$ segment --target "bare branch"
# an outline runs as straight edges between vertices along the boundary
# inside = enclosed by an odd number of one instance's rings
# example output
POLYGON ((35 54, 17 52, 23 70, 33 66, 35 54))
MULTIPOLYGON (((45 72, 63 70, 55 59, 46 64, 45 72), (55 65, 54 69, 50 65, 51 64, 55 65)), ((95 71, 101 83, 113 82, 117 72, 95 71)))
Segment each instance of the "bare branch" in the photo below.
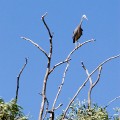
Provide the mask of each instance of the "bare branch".
POLYGON ((31 43, 38 48, 38 49, 44 53, 47 58, 48 58, 47 52, 45 52, 45 50, 36 43, 34 42, 30 39, 25 37, 20 37, 23 39, 30 42, 31 43))
POLYGON ((47 11, 44 15, 42 15, 41 19, 42 19, 47 15, 47 11))
POLYGON ((49 74, 54 71, 55 68, 71 60, 72 59, 67 59, 65 60, 60 62, 53 66, 54 67, 50 70, 49 74))
POLYGON ((52 110, 48 111, 49 114, 50 112, 50 120, 54 120, 54 111, 50 111, 52 110))
POLYGON ((97 80, 92 84, 90 86, 88 93, 88 107, 91 107, 91 96, 92 90, 99 81, 100 79, 102 68, 102 66, 100 66, 98 70, 99 71, 98 74, 97 80))
POLYGON ((69 64, 71 63, 67 62, 67 65, 64 71, 62 81, 58 89, 58 91, 55 98, 53 103, 52 110, 56 109, 55 108, 55 105, 60 94, 62 89, 62 87, 64 84, 66 74, 68 70, 69 64))
MULTIPOLYGON (((66 75, 67 72, 70 64, 70 62, 68 61, 64 71, 62 81, 60 85, 57 93, 55 99, 53 103, 52 110, 54 110, 55 106, 55 105, 60 94, 63 86, 64 84, 65 79, 66 75)), ((71 55, 77 50, 79 49, 77 48, 79 48, 86 44, 87 43, 96 41, 93 39, 90 40, 86 41, 80 44, 69 53, 66 59, 66 61, 70 59, 71 55)))
POLYGON ((102 68, 102 67, 101 65, 98 69, 99 73, 98 71, 98 76, 96 81, 93 83, 92 88, 99 82, 101 74, 102 68))
POLYGON ((56 110, 62 106, 64 104, 60 103, 56 108, 53 109, 56 110))
POLYGON ((120 98, 120 96, 117 97, 113 99, 109 102, 108 103, 105 107, 106 108, 112 103, 118 99, 120 98))
MULTIPOLYGON (((86 72, 87 76, 89 76, 89 73, 85 66, 83 62, 81 62, 83 68, 86 72)), ((91 77, 89 78, 90 84, 91 86, 92 84, 92 78, 91 77)))
POLYGON ((69 103, 64 112, 63 119, 64 119, 69 108, 78 95, 81 90, 86 84, 91 76, 99 69, 99 67, 103 66, 104 64, 113 59, 120 57, 120 53, 119 55, 114 56, 107 59, 100 64, 92 71, 84 82, 79 88, 69 103))
MULTIPOLYGON (((89 79, 90 83, 90 87, 88 93, 88 107, 92 106, 91 105, 91 94, 93 87, 97 84, 100 79, 101 72, 102 68, 102 66, 100 66, 98 70, 99 70, 98 77, 96 81, 97 82, 92 83, 92 78, 90 77, 89 79)), ((90 75, 83 62, 81 62, 83 68, 86 72, 87 76, 89 76, 90 75)))
POLYGON ((27 64, 28 58, 25 58, 26 62, 25 60, 25 63, 19 73, 17 77, 17 82, 16 95, 15 100, 16 98, 16 104, 18 99, 19 86, 20 77, 27 64))
POLYGON ((52 55, 52 48, 53 50, 52 41, 52 37, 53 37, 48 26, 47 25, 44 19, 44 17, 48 14, 46 13, 41 17, 43 18, 41 18, 48 32, 50 39, 49 38, 50 42, 50 46, 48 58, 47 66, 46 73, 44 77, 43 83, 42 94, 42 99, 41 106, 39 114, 39 119, 37 120, 42 120, 42 116, 43 116, 44 109, 46 98, 46 92, 47 82, 50 70, 51 61, 52 55))
MULTIPOLYGON (((90 108, 91 104, 91 97, 92 85, 92 78, 90 77, 89 79, 90 83, 90 87, 88 93, 88 105, 90 108)), ((86 73, 88 77, 90 75, 83 62, 81 62, 83 68, 86 72, 86 73)))
POLYGON ((55 115, 54 111, 55 110, 56 110, 62 106, 64 104, 60 104, 55 108, 54 109, 54 110, 49 110, 46 112, 50 113, 50 120, 54 120, 54 113, 55 115))
POLYGON ((67 64, 64 71, 61 84, 60 85, 58 89, 58 91, 55 98, 53 103, 52 110, 53 112, 55 109, 55 105, 60 94, 63 86, 64 84, 65 79, 66 75, 67 72, 69 67, 70 63, 69 61, 72 54, 77 50, 79 49, 77 48, 79 48, 86 44, 87 43, 96 41, 93 39, 86 41, 80 44, 69 53, 66 59, 67 64), (67 61, 68 61, 68 62, 67 63, 67 61))
POLYGON ((47 98, 46 99, 46 110, 44 115, 43 120, 45 120, 45 119, 47 115, 49 106, 49 102, 47 98))
POLYGON ((47 11, 41 18, 45 26, 48 31, 50 38, 52 38, 53 37, 51 33, 49 28, 44 19, 47 14, 47 11))
POLYGON ((100 64, 94 69, 86 80, 88 80, 90 76, 94 74, 99 68, 109 61, 116 58, 120 57, 120 54, 117 55, 112 57, 111 57, 107 59, 100 64))
POLYGON ((90 39, 92 40, 88 40, 80 44, 71 51, 68 56, 67 59, 69 59, 72 54, 77 50, 79 50, 77 49, 83 46, 83 45, 90 42, 94 42, 96 40, 94 39, 90 39))

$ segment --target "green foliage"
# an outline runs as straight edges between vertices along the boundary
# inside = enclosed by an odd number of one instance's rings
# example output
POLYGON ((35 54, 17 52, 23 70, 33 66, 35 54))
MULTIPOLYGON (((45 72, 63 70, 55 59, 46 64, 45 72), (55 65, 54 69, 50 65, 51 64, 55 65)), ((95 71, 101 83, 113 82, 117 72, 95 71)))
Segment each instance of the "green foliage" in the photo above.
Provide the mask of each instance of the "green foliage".
POLYGON ((115 112, 116 112, 113 116, 114 120, 120 120, 120 108, 116 107, 118 108, 114 108, 115 112))
MULTIPOLYGON (((120 108, 115 108, 114 111, 115 109, 115 114, 111 117, 109 117, 108 113, 105 107, 100 107, 96 104, 94 104, 90 107, 88 107, 87 101, 81 101, 83 102, 77 101, 75 102, 70 106, 68 114, 66 116, 65 120, 112 120, 110 119, 116 120, 120 120, 120 108)), ((3 99, 0 98, 0 120, 28 120, 28 117, 24 115, 22 111, 22 106, 21 108, 18 104, 17 106, 15 99, 10 101, 11 102, 5 103, 3 99)), ((60 116, 55 119, 57 120, 62 120, 62 118, 63 114, 60 115, 60 116)), ((47 119, 49 120, 49 118, 47 119)))
MULTIPOLYGON (((97 106, 99 105, 94 104, 90 107, 88 107, 88 105, 86 101, 84 101, 80 103, 80 101, 76 101, 78 102, 75 102, 70 106, 68 114, 66 115, 66 119, 64 120, 111 120, 113 118, 113 120, 120 120, 120 119, 118 114, 114 114, 113 116, 114 117, 109 117, 107 110, 106 112, 106 108, 102 107, 97 106)), ((57 116, 57 120, 62 120, 62 118, 63 114, 58 117, 57 116)))
POLYGON ((22 107, 18 106, 16 103, 15 99, 10 101, 11 102, 5 103, 4 101, 1 97, 0 100, 0 120, 28 120, 28 117, 24 116, 24 115, 21 110, 22 110, 22 107))

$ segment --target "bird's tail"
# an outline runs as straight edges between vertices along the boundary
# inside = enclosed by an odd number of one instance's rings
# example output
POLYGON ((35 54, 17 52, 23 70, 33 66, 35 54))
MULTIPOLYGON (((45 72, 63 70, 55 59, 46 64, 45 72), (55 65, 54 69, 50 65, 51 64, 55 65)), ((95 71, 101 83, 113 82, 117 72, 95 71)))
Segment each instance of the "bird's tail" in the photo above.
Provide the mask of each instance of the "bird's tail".
POLYGON ((72 39, 73 39, 73 43, 75 43, 75 36, 73 34, 72 39))

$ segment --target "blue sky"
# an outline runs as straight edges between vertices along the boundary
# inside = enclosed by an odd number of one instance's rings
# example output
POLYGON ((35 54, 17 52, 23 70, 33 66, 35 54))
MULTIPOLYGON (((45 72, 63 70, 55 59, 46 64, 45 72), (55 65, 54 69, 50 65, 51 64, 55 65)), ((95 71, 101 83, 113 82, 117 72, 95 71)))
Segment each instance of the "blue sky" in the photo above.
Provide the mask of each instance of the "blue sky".
MULTIPOLYGON (((47 60, 43 54, 36 48, 31 44, 21 39, 20 37, 24 36, 31 39, 37 43, 41 46, 47 51, 49 50, 49 37, 45 28, 41 20, 41 16, 46 12, 49 12, 45 19, 51 30, 54 34, 53 41, 53 51, 52 66, 57 63, 64 60, 72 49, 74 48, 74 44, 72 42, 72 35, 73 31, 80 21, 82 15, 84 14, 88 17, 88 21, 84 21, 82 26, 83 30, 83 35, 78 42, 83 42, 90 39, 95 38, 96 42, 87 44, 81 48, 72 55, 72 58, 68 72, 66 76, 65 83, 61 94, 58 100, 57 105, 63 102, 63 106, 55 113, 58 114, 67 107, 66 106, 79 87, 84 81, 87 75, 79 63, 83 60, 87 68, 91 72, 99 64, 106 59, 110 57, 115 55, 120 54, 120 23, 119 25, 120 17, 119 11, 120 7, 120 1, 118 0, 112 1, 108 0, 104 0, 98 1, 94 0, 88 1, 79 0, 63 1, 65 0, 57 1, 53 0, 49 1, 35 0, 36 1, 28 0, 13 0, 9 1, 5 0, 1 0, 0 5, 0 53, 1 57, 0 62, 0 96, 7 101, 11 100, 15 96, 16 84, 16 80, 17 76, 25 61, 25 57, 29 57, 28 64, 21 77, 20 82, 19 100, 18 103, 23 107, 26 114, 30 113, 32 116, 31 120, 36 120, 38 117, 41 100, 41 96, 37 93, 41 92, 43 80, 45 72, 47 60)), ((111 100, 116 97, 120 95, 119 87, 120 83, 120 57, 110 62, 103 66, 101 78, 99 84, 94 88, 92 96, 92 101, 101 105, 105 105, 111 100)), ((55 70, 55 72, 49 77, 48 84, 47 93, 47 97, 51 105, 54 99, 58 89, 58 87, 61 82, 64 69, 66 65, 66 63, 55 70)), ((89 85, 88 83, 87 85, 81 92, 78 97, 81 101, 87 98, 87 93, 89 85)), ((116 106, 120 107, 120 100, 118 100, 109 107, 109 111, 112 112, 112 108, 116 106)))

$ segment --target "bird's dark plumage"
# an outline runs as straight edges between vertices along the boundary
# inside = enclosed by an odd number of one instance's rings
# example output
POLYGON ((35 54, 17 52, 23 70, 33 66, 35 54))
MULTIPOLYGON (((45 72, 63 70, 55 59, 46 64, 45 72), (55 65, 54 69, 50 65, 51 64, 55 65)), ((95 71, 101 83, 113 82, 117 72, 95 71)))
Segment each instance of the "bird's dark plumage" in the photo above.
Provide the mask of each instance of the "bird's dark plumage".
POLYGON ((73 40, 73 44, 74 43, 80 38, 83 33, 82 34, 83 30, 80 25, 73 31, 73 38, 72 36, 73 40))

